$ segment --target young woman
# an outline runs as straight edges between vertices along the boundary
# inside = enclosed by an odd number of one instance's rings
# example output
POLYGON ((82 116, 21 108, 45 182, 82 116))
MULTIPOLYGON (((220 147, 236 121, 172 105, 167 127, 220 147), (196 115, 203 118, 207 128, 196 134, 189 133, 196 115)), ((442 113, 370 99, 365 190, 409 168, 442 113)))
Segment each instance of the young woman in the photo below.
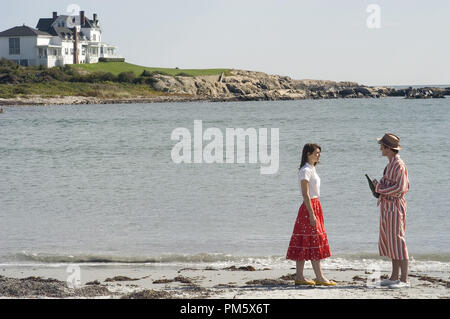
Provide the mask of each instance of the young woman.
POLYGON ((303 147, 301 163, 299 171, 299 183, 303 198, 303 202, 299 209, 293 232, 288 249, 286 258, 292 260, 296 260, 296 272, 295 285, 312 285, 335 286, 336 283, 325 278, 321 270, 320 260, 331 256, 328 242, 325 230, 322 209, 319 199, 320 193, 320 179, 316 172, 315 165, 320 162, 321 146, 309 143, 303 147), (312 265, 316 276, 315 280, 307 280, 303 275, 304 264, 306 260, 311 260, 312 265))

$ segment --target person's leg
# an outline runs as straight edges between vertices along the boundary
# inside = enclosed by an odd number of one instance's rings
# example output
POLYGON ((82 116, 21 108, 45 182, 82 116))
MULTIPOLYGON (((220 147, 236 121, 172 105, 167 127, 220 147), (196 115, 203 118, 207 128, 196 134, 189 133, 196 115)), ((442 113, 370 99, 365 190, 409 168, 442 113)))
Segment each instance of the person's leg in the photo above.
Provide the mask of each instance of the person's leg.
POLYGON ((328 278, 327 280, 323 275, 321 267, 320 260, 311 260, 312 266, 316 276, 316 279, 319 281, 328 282, 328 278))
POLYGON ((400 264, 400 262, 401 261, 392 259, 392 273, 390 279, 390 280, 394 281, 399 280, 400 264))
POLYGON ((305 260, 297 260, 296 263, 296 279, 294 280, 305 281, 305 279, 303 275, 304 266, 305 262, 305 260))
POLYGON ((401 276, 400 280, 405 283, 408 282, 408 259, 403 259, 405 260, 399 260, 399 264, 401 269, 401 276))

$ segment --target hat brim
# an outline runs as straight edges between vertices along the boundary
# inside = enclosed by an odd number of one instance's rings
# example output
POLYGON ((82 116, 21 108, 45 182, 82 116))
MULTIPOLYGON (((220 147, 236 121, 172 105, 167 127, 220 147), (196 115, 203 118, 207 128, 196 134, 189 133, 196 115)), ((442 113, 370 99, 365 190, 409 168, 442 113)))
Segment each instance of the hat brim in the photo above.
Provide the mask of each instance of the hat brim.
POLYGON ((398 151, 402 149, 403 148, 399 145, 396 147, 392 147, 382 142, 382 138, 376 138, 376 139, 378 143, 378 144, 382 144, 391 149, 396 150, 398 151))

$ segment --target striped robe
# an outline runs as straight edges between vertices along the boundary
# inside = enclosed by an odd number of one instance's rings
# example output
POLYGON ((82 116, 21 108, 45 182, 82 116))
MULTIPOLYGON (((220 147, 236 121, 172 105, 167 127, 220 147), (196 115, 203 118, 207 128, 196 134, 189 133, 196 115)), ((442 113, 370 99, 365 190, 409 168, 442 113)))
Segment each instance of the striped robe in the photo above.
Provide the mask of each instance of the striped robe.
POLYGON ((406 166, 397 153, 386 167, 381 180, 376 186, 376 192, 380 193, 378 204, 380 207, 380 223, 379 246, 380 256, 387 256, 395 260, 405 260, 409 259, 405 239, 406 200, 404 196, 409 189, 409 181, 406 166))

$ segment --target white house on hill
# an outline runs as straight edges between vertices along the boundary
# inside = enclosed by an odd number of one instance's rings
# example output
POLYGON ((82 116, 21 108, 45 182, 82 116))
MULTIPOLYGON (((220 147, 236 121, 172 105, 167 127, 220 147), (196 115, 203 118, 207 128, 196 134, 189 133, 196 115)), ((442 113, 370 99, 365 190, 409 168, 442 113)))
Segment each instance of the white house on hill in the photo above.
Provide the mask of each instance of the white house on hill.
POLYGON ((0 33, 0 58, 5 58, 24 66, 43 65, 47 67, 62 66, 66 64, 91 63, 97 63, 100 58, 119 58, 116 47, 107 44, 102 41, 102 30, 96 13, 91 20, 87 18, 84 11, 80 11, 79 16, 63 15, 58 16, 57 12, 53 12, 53 18, 41 18, 38 23, 36 29, 24 25, 9 29, 0 33))

